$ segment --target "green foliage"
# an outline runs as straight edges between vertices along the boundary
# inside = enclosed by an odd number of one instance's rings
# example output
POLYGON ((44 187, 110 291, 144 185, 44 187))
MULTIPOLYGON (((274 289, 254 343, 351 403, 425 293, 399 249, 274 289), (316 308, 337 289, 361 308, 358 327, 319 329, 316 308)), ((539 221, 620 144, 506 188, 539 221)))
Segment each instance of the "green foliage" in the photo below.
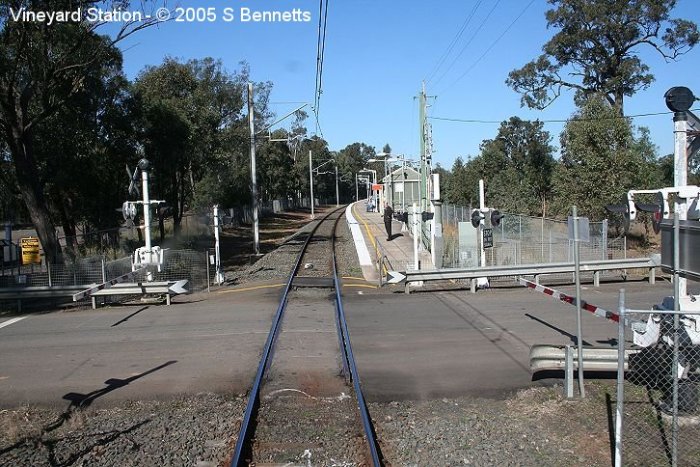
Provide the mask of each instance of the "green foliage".
MULTIPOLYGON (((12 183, 16 186, 48 258, 60 262, 62 251, 56 237, 56 224, 62 224, 68 234, 80 218, 70 207, 71 193, 64 193, 66 186, 61 177, 94 150, 104 150, 111 145, 109 135, 99 132, 105 128, 100 101, 110 94, 108 82, 118 84, 119 79, 111 80, 121 71, 121 55, 115 44, 136 31, 154 23, 155 19, 140 23, 125 23, 109 37, 97 34, 98 23, 59 22, 50 26, 40 22, 11 20, 9 11, 24 8, 36 11, 74 10, 91 6, 96 2, 88 0, 11 0, 0 3, 0 136, 12 168, 12 183), (73 148, 64 147, 72 132, 79 139, 73 148), (61 158, 66 164, 56 173, 52 166, 61 158), (91 123, 87 118, 89 111, 99 108, 99 113, 93 113, 91 123), (90 142, 96 143, 94 149, 90 149, 90 142), (52 138, 58 143, 53 147, 52 138), (79 121, 70 121, 75 116, 79 121)), ((108 214, 104 219, 87 220, 98 223, 110 222, 108 214)), ((104 3, 128 7, 128 1, 104 3)), ((71 175, 87 181, 87 173, 71 175)), ((78 164, 84 168, 90 163, 78 164)))
POLYGON ((520 69, 511 72, 506 83, 522 96, 521 103, 531 108, 544 108, 560 95, 562 88, 575 89, 577 102, 580 106, 589 96, 596 94, 605 96, 608 102, 622 113, 624 98, 648 87, 654 78, 647 65, 642 62, 638 54, 640 47, 649 46, 668 60, 674 60, 694 47, 700 38, 696 24, 690 21, 670 18, 670 12, 676 4, 675 0, 548 0, 556 8, 546 12, 548 26, 559 30, 543 47, 543 54, 520 69))
MULTIPOLYGON (((355 195, 355 175, 368 165, 367 160, 376 156, 374 147, 361 143, 357 142, 349 145, 339 151, 336 156, 339 171, 340 183, 339 182, 341 199, 354 199, 355 195)), ((384 148, 391 150, 388 144, 384 148)))
MULTIPOLYGON (((258 181, 262 190, 261 199, 267 201, 275 199, 284 199, 291 195, 295 189, 299 189, 298 177, 295 177, 294 164, 294 160, 288 145, 283 142, 275 141, 265 141, 259 145, 257 150, 258 172, 258 181)), ((272 133, 272 139, 286 139, 288 135, 285 130, 279 130, 272 133)))
POLYGON ((478 205, 478 182, 481 177, 481 157, 469 161, 465 164, 460 156, 454 162, 451 172, 451 177, 445 184, 445 200, 448 202, 468 206, 478 205))
POLYGON ((465 163, 460 158, 456 161, 452 171, 452 176, 446 185, 446 194, 449 201, 475 206, 479 204, 478 193, 478 179, 484 179, 486 188, 486 199, 488 204, 505 211, 536 215, 544 215, 551 194, 552 174, 555 164, 549 133, 543 130, 543 124, 538 121, 532 122, 513 117, 508 121, 502 122, 497 135, 493 140, 485 140, 481 146, 481 155, 465 163))
MULTIPOLYGON (((618 203, 624 193, 633 188, 638 188, 643 171, 647 168, 648 163, 643 152, 635 151, 632 127, 628 119, 619 117, 617 111, 602 98, 590 98, 586 104, 567 124, 561 136, 561 158, 554 175, 554 190, 556 198, 555 211, 562 215, 566 214, 572 205, 577 205, 578 212, 596 221, 606 217, 604 205, 618 203)), ((648 184, 655 181, 647 179, 648 184)))
MULTIPOLYGON (((161 66, 145 68, 135 83, 136 96, 140 105, 140 115, 144 129, 145 155, 153 163, 156 192, 166 200, 173 214, 175 232, 177 233, 185 210, 194 205, 202 208, 215 203, 236 205, 250 199, 249 176, 244 175, 249 167, 247 127, 243 104, 247 98, 248 69, 245 63, 237 74, 229 74, 220 62, 209 58, 183 63, 168 57, 161 66)), ((263 126, 270 115, 267 109, 267 101, 271 85, 264 83, 256 85, 256 124, 263 126)), ((279 168, 273 162, 282 160, 271 146, 262 148, 262 154, 270 153, 274 160, 267 167, 279 168)), ((277 180, 275 174, 268 169, 266 181, 277 180)), ((280 189, 268 183, 268 195, 280 189)))

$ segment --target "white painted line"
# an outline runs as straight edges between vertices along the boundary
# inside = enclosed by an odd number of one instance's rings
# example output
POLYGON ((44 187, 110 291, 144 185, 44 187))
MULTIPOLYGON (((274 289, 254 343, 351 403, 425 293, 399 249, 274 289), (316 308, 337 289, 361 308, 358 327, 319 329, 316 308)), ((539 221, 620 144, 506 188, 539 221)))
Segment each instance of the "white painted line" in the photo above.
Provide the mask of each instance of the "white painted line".
POLYGON ((26 316, 22 317, 19 317, 10 319, 1 323, 0 324, 0 328, 2 328, 10 325, 20 321, 26 318, 26 316))
POLYGON ((346 208, 346 218, 354 240, 359 260, 361 266, 372 266, 372 261, 359 224, 352 213, 352 204, 346 208))

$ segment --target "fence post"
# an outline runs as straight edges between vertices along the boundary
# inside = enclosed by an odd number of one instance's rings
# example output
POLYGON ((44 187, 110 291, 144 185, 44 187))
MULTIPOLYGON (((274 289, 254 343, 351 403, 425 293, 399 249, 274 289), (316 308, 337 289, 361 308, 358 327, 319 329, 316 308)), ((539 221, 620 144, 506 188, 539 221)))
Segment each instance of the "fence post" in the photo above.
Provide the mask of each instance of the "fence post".
POLYGON ((522 215, 520 215, 519 218, 519 239, 521 243, 522 241, 522 215))
POLYGON ((602 247, 603 255, 602 259, 605 260, 607 259, 608 247, 608 221, 609 220, 605 219, 602 222, 602 247))
POLYGON ((209 268, 210 264, 209 253, 209 249, 205 249, 205 267, 206 271, 207 287, 207 292, 210 293, 210 273, 209 268))
POLYGON ((47 266, 48 284, 49 287, 52 287, 51 269, 50 264, 51 264, 50 261, 47 260, 46 262, 47 266))
POLYGON ((679 274, 680 268, 680 216, 678 210, 678 202, 677 202, 674 216, 673 229, 674 227, 673 246, 673 272, 674 294, 673 334, 672 367, 672 426, 671 449, 671 463, 673 467, 678 466, 678 421, 679 399, 678 384, 679 386, 679 339, 680 317, 681 279, 679 274))
MULTIPOLYGON (((107 282, 106 266, 106 262, 104 257, 105 256, 101 257, 101 265, 102 281, 103 283, 107 282)), ((104 296, 106 297, 102 297, 102 306, 106 305, 108 297, 104 296)), ((92 297, 93 309, 95 309, 95 299, 96 298, 92 297)))
POLYGON ((624 389, 625 374, 624 367, 625 345, 625 324, 626 320, 625 313, 625 290, 621 288, 619 296, 618 349, 618 357, 616 403, 615 434, 615 452, 614 467, 622 467, 623 429, 624 389))
POLYGON ((572 346, 568 343, 565 348, 565 390, 567 399, 572 399, 574 396, 574 389, 573 391, 574 383, 574 375, 573 366, 574 368, 572 346))

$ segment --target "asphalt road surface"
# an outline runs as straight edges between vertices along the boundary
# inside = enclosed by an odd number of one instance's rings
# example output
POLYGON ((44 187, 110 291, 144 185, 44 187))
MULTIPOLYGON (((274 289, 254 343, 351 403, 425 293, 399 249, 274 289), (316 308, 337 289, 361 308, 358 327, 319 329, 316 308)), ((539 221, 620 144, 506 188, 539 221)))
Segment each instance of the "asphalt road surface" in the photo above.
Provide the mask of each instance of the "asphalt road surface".
MULTIPOLYGON (((63 406, 67 402, 89 400, 92 405, 112 405, 121 400, 163 398, 207 392, 242 394, 250 387, 282 287, 276 284, 262 284, 174 298, 171 306, 143 304, 26 315, 24 319, 3 326, 11 317, 0 317, 0 406, 11 407, 26 403, 63 406)), ((534 344, 563 344, 573 342, 576 327, 575 308, 540 293, 522 288, 494 289, 472 294, 468 291, 458 291, 403 294, 401 287, 394 289, 347 288, 344 293, 351 337, 365 393, 369 400, 407 399, 467 395, 495 396, 533 384, 528 363, 529 347, 534 344)), ((629 307, 647 309, 673 291, 670 284, 660 281, 653 286, 643 282, 604 284, 599 288, 585 287, 582 297, 590 303, 616 312, 619 288, 626 288, 629 307)), ((617 325, 583 311, 583 342, 598 347, 616 345, 617 325)), ((571 294, 572 286, 558 288, 571 294)))

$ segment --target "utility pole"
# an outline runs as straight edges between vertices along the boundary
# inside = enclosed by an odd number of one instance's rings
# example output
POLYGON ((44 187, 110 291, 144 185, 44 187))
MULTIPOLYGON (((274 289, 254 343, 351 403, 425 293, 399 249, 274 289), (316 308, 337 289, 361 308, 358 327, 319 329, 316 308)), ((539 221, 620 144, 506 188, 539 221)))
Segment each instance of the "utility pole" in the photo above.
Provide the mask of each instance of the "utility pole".
MULTIPOLYGON (((427 115, 428 97, 426 94, 425 83, 423 80, 419 100, 419 110, 420 146, 420 206, 421 212, 427 211, 430 200, 429 183, 430 162, 432 158, 432 141, 430 125, 427 121, 427 115)), ((423 231, 421 227, 421 236, 423 231)))
POLYGON ((420 207, 421 211, 425 211, 426 207, 426 181, 425 170, 426 148, 426 140, 425 136, 426 124, 426 102, 425 83, 423 80, 421 91, 419 95, 419 127, 420 135, 419 133, 420 143, 420 207))
POLYGON ((336 164, 335 169, 335 178, 336 198, 336 207, 339 207, 339 193, 338 174, 338 169, 336 164))
POLYGON ((256 174, 255 134, 254 123, 253 87, 253 82, 248 82, 248 112, 250 132, 250 146, 251 168, 251 182, 252 198, 253 220, 254 246, 255 255, 260 255, 259 240, 258 200, 258 194, 256 174))
POLYGON ((313 177, 312 156, 312 152, 313 151, 309 150, 309 173, 310 193, 311 215, 311 219, 314 219, 314 203, 313 182, 313 177))

